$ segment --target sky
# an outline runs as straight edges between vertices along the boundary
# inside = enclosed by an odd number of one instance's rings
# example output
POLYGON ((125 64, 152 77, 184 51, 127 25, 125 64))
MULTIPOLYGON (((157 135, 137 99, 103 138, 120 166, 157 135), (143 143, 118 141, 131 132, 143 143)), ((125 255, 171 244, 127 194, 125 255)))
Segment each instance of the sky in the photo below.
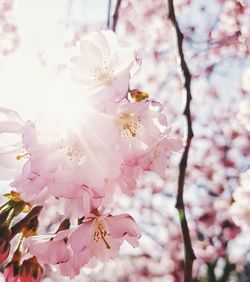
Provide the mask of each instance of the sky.
POLYGON ((22 37, 23 44, 29 44, 42 49, 46 47, 53 48, 65 42, 65 30, 64 26, 70 24, 74 25, 77 22, 93 23, 97 21, 106 21, 107 13, 107 0, 53 0, 53 5, 51 0, 16 0, 16 17, 18 26, 19 26, 22 37))

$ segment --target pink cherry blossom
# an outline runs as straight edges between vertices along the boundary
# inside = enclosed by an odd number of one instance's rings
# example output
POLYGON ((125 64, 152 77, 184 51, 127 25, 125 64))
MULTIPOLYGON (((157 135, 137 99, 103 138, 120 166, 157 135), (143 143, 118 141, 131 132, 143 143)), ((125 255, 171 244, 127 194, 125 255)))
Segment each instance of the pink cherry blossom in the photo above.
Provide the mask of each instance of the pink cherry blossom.
POLYGON ((47 183, 46 179, 40 177, 37 173, 33 172, 31 166, 31 162, 29 161, 24 165, 23 169, 22 174, 16 177, 16 178, 11 184, 12 187, 15 187, 16 191, 19 192, 23 200, 29 203, 39 205, 44 203, 48 197, 49 195, 46 187, 47 183))
POLYGON ((107 207, 112 201, 115 194, 121 192, 128 195, 128 196, 132 197, 135 195, 135 191, 137 183, 136 181, 141 174, 142 174, 142 170, 140 166, 135 164, 129 165, 123 164, 121 168, 121 172, 119 176, 113 179, 108 179, 102 189, 104 190, 105 196, 102 202, 102 205, 107 207))
POLYGON ((166 174, 166 170, 169 166, 169 160, 170 156, 173 151, 178 151, 183 147, 181 139, 174 138, 168 137, 168 134, 161 139, 159 141, 157 145, 149 152, 139 159, 138 162, 142 167, 144 170, 148 171, 152 171, 156 173, 163 178, 165 178, 166 174))
POLYGON ((138 246, 138 240, 141 235, 141 233, 133 218, 129 215, 125 214, 114 216, 107 214, 100 216, 95 216, 88 218, 84 219, 82 224, 81 224, 71 233, 69 237, 68 242, 72 249, 74 253, 79 254, 86 250, 90 253, 91 256, 101 261, 105 261, 111 258, 117 257, 119 252, 120 246, 125 239, 134 247, 138 246))
POLYGON ((61 263, 67 262, 70 258, 71 256, 71 252, 69 248, 67 246, 64 240, 67 236, 68 235, 68 231, 60 231, 54 236, 45 235, 43 236, 34 236, 27 238, 25 242, 29 249, 29 252, 34 256, 42 263, 49 263, 55 265, 61 263))
POLYGON ((118 45, 118 41, 115 33, 109 30, 91 34, 90 36, 80 42, 80 46, 81 56, 72 58, 72 61, 75 66, 74 76, 81 82, 83 87, 90 93, 91 98, 98 101, 98 103, 106 101, 120 101, 127 93, 131 67, 132 67, 135 62, 135 52, 129 48, 122 48, 118 45))
POLYGON ((231 212, 234 222, 238 225, 243 229, 246 230, 250 230, 250 208, 249 204, 250 198, 250 169, 247 170, 247 171, 241 174, 241 184, 235 191, 233 195, 234 201, 231 208, 231 212))
POLYGON ((46 236, 48 235, 41 236, 37 236, 29 237, 25 242, 29 249, 29 252, 33 255, 42 263, 50 263, 58 268, 62 275, 72 278, 80 273, 80 270, 82 266, 89 262, 91 257, 89 252, 85 251, 80 254, 74 254, 70 246, 67 241, 69 236, 72 232, 72 230, 64 230, 59 232, 53 236, 46 236))
POLYGON ((250 131, 250 103, 249 99, 245 99, 243 100, 242 100, 239 106, 239 112, 238 117, 239 121, 243 124, 248 131, 250 131))
POLYGON ((64 209, 64 213, 67 218, 81 218, 84 216, 88 216, 91 212, 94 208, 95 209, 99 208, 104 196, 104 194, 102 191, 98 191, 93 189, 91 189, 85 186, 83 186, 78 189, 78 193, 76 194, 74 198, 70 199, 69 198, 61 199, 61 201, 63 204, 64 209))
POLYGON ((15 51, 19 44, 19 40, 18 29, 16 25, 13 20, 13 13, 15 2, 14 0, 2 0, 0 4, 0 54, 1 56, 5 56, 10 54, 15 51))
POLYGON ((18 113, 10 109, 0 107, 0 158, 1 180, 10 180, 19 174, 24 163, 23 161, 17 162, 18 157, 22 152, 23 147, 22 144, 22 137, 21 132, 23 123, 18 113))
MULTIPOLYGON (((188 0, 172 1, 155 1, 127 0, 123 1, 102 1, 110 4, 109 26, 116 26, 116 32, 124 41, 137 47, 143 58, 142 71, 131 80, 135 55, 132 50, 121 48, 113 32, 94 33, 83 40, 72 61, 74 80, 68 83, 67 62, 58 62, 65 84, 60 82, 60 91, 50 88, 48 78, 37 84, 35 69, 29 72, 28 63, 35 50, 29 50, 26 59, 21 47, 20 54, 23 58, 19 61, 17 53, 2 60, 0 66, 1 76, 0 103, 7 103, 26 115, 31 111, 40 117, 24 123, 8 110, 8 115, 2 109, 0 115, 0 180, 12 181, 9 187, 20 193, 21 199, 31 204, 31 212, 19 214, 10 225, 25 221, 25 235, 34 232, 33 222, 24 219, 33 212, 33 205, 44 206, 38 219, 40 234, 49 234, 65 216, 70 218, 71 229, 57 235, 49 235, 46 241, 52 241, 58 249, 57 241, 62 241, 62 250, 66 247, 70 253, 69 260, 52 264, 53 271, 49 271, 50 263, 45 268, 45 280, 59 281, 65 280, 56 276, 54 268, 71 278, 100 259, 92 255, 107 249, 103 240, 99 238, 100 249, 96 250, 90 243, 79 253, 73 251, 69 240, 70 236, 84 225, 101 219, 107 234, 98 230, 109 244, 113 239, 101 212, 127 207, 139 215, 144 234, 140 249, 131 255, 125 255, 95 270, 85 272, 76 280, 97 281, 184 281, 184 251, 178 215, 174 207, 178 177, 178 165, 172 165, 172 158, 181 159, 181 141, 177 140, 180 132, 185 132, 186 124, 179 123, 178 118, 182 113, 189 115, 187 94, 191 89, 192 99, 190 108, 194 134, 189 151, 185 176, 181 177, 186 160, 180 166, 180 184, 184 184, 184 198, 190 235, 196 258, 192 274, 195 281, 247 279, 249 267, 249 180, 239 182, 239 174, 249 167, 250 145, 249 109, 250 73, 249 65, 250 41, 250 1, 236 0, 192 1, 188 0), (131 102, 148 99, 146 92, 150 93, 150 97, 161 98, 168 108, 152 109, 152 105, 159 102, 149 100, 138 103, 131 102), (172 2, 177 22, 171 24, 171 10, 167 6, 172 2), (170 131, 169 120, 179 127, 170 131), (144 115, 141 123, 136 119, 139 114, 144 115), (232 219, 244 232, 240 234, 232 219), (180 29, 176 37, 174 33, 179 23, 180 29), (180 54, 182 42, 184 57, 180 54), (185 67, 185 60, 191 76, 185 67), (150 106, 143 109, 142 104, 150 106), (111 14, 115 11, 114 21, 111 14)), ((41 14, 42 23, 47 1, 27 1, 12 14, 14 0, 2 0, 0 4, 0 55, 12 50, 11 38, 15 40, 16 29, 20 31, 23 47, 30 49, 33 40, 26 31, 34 24, 39 41, 34 43, 34 49, 44 43, 45 50, 40 52, 43 71, 47 71, 59 55, 57 44, 49 44, 56 52, 50 59, 44 38, 59 42, 63 32, 75 34, 74 41, 93 29, 93 23, 85 25, 91 14, 90 5, 85 5, 78 23, 76 16, 80 1, 64 1, 68 7, 63 18, 61 12, 54 14, 52 8, 46 20, 48 27, 60 13, 60 29, 56 36, 48 34, 54 30, 41 25, 42 33, 38 30, 41 24, 35 24, 41 14), (15 14, 20 20, 20 29, 12 24, 15 14), (87 17, 81 16, 84 12, 88 13, 87 17)), ((14 247, 22 235, 20 231, 10 244, 14 247)), ((23 264, 27 266, 28 249, 24 249, 23 264)), ((18 277, 26 281, 31 277, 19 272, 18 277)), ((105 25, 104 19, 96 24, 97 28, 105 25)), ((44 247, 48 255, 54 252, 50 248, 44 247)), ((64 256, 57 249, 54 253, 59 257, 64 256)), ((80 243, 84 234, 77 234, 80 243)), ((94 229, 91 224, 85 231, 94 229)), ((98 20, 97 12, 94 18, 98 20)))
POLYGON ((90 253, 86 250, 85 250, 80 253, 81 254, 76 254, 74 255, 66 262, 58 264, 57 266, 62 276, 67 276, 71 279, 80 274, 80 271, 83 266, 87 265, 91 257, 90 253))
POLYGON ((111 134, 106 132, 109 136, 109 142, 102 142, 103 127, 108 130, 113 123, 110 118, 106 118, 106 123, 98 121, 99 123, 92 123, 92 132, 89 132, 88 127, 84 121, 82 127, 78 129, 78 133, 68 133, 67 136, 59 135, 57 131, 50 133, 52 138, 42 139, 40 138, 46 136, 46 132, 39 132, 36 127, 30 124, 27 130, 27 137, 24 135, 23 141, 30 155, 32 171, 47 182, 47 188, 52 195, 72 198, 82 185, 101 187, 104 183, 105 179, 116 177, 120 172, 121 158, 118 151, 114 157, 116 149, 108 150, 115 140, 115 131, 111 134), (112 162, 115 166, 111 168, 108 164, 112 162))
POLYGON ((110 106, 107 111, 115 113, 114 118, 116 121, 116 125, 117 129, 120 134, 119 147, 121 151, 126 163, 145 154, 146 150, 147 151, 157 143, 163 132, 166 128, 167 123, 165 115, 157 108, 156 109, 150 101, 143 101, 134 103, 124 102, 110 106))
MULTIPOLYGON (((182 143, 171 133, 167 119, 167 111, 159 101, 148 99, 147 95, 140 100, 133 99, 129 86, 132 67, 135 63, 135 52, 129 48, 119 47, 115 33, 111 31, 103 31, 89 36, 80 43, 81 56, 73 58, 73 76, 79 82, 71 81, 63 87, 44 94, 44 103, 48 107, 30 119, 23 122, 16 112, 8 109, 0 108, 0 163, 11 176, 10 187, 20 194, 21 199, 32 207, 31 212, 23 216, 27 224, 24 234, 32 235, 24 240, 26 246, 22 266, 18 260, 18 279, 22 281, 41 281, 42 269, 38 263, 52 265, 64 275, 72 278, 80 273, 82 267, 92 267, 100 262, 116 258, 119 254, 121 244, 125 241, 137 248, 141 233, 135 221, 129 214, 113 215, 102 212, 115 207, 114 196, 118 193, 124 193, 132 198, 139 183, 138 179, 145 176, 147 172, 154 171, 163 178, 172 152, 180 150, 182 143), (42 223, 47 208, 56 210, 54 218, 50 212, 45 222, 52 222, 48 229, 41 231, 44 235, 33 236, 36 229, 32 225, 32 219, 27 220, 34 210, 43 211, 33 219, 42 223), (56 234, 48 233, 61 218, 66 218, 70 224, 60 226, 56 234), (37 210, 34 206, 39 206, 37 210)), ((7 270, 6 275, 13 276, 14 267, 7 270)), ((17 224, 17 234, 25 230, 17 224)), ((24 243, 21 239, 19 247, 24 243)))

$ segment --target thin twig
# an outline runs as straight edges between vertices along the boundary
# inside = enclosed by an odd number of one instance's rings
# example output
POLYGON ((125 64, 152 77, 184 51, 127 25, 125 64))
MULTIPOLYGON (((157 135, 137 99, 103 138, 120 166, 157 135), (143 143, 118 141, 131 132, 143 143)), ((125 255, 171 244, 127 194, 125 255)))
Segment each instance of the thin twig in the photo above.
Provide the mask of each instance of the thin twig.
POLYGON ((180 163, 179 168, 178 187, 176 207, 178 211, 180 220, 185 252, 184 281, 187 282, 192 282, 192 270, 193 262, 196 258, 193 250, 188 226, 185 213, 185 209, 183 197, 184 184, 185 180, 185 175, 187 164, 188 155, 191 142, 193 136, 192 123, 190 108, 190 103, 192 98, 191 93, 191 75, 184 57, 183 46, 183 35, 180 29, 176 18, 173 0, 168 0, 169 15, 168 16, 174 27, 177 39, 178 54, 180 58, 180 64, 184 79, 184 85, 186 92, 186 103, 185 108, 183 114, 186 118, 188 131, 186 144, 180 163))
POLYGON ((107 22, 107 27, 109 30, 110 26, 110 22, 111 14, 112 0, 108 0, 108 7, 107 22))
POLYGON ((39 215, 43 207, 44 206, 36 206, 22 219, 13 226, 11 228, 12 238, 15 237, 16 234, 22 231, 23 228, 28 225, 30 221, 39 215))
POLYGON ((215 270, 215 264, 213 263, 207 263, 208 273, 209 282, 216 282, 216 278, 214 270, 215 270))
POLYGON ((231 264, 228 259, 227 257, 225 260, 225 264, 223 274, 221 278, 220 277, 219 282, 225 282, 229 280, 230 275, 233 270, 235 270, 235 264, 231 264))
POLYGON ((119 16, 119 10, 122 0, 117 0, 115 10, 113 16, 112 29, 115 33, 116 29, 116 28, 119 16))

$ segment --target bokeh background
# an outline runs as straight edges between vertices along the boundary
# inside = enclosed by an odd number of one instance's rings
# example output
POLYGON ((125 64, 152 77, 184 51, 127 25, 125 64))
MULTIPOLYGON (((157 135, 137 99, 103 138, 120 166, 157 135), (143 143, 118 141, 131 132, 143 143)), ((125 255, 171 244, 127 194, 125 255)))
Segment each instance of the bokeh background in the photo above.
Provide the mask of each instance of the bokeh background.
MULTIPOLYGON (((192 75, 192 97, 191 109, 194 134, 189 155, 184 196, 187 209, 187 217, 195 253, 197 258, 194 264, 194 273, 195 281, 250 281, 250 209, 250 196, 244 200, 249 204, 238 203, 237 208, 233 208, 235 203, 234 194, 236 190, 241 188, 240 176, 250 168, 250 0, 176 0, 175 5, 177 19, 184 36, 184 49, 186 60, 192 75)), ((23 112, 24 116, 36 109, 36 90, 44 87, 46 82, 41 74, 52 73, 63 76, 72 49, 81 38, 89 32, 107 28, 108 18, 112 21, 112 17, 117 1, 98 0, 0 0, 0 105, 11 107, 23 112), (26 100, 26 93, 34 93, 34 100, 26 100)), ((81 275, 71 281, 121 281, 182 281, 184 257, 183 243, 177 212, 175 208, 177 188, 178 164, 182 153, 177 153, 173 158, 171 167, 167 168, 165 179, 161 179, 152 173, 145 179, 139 179, 136 197, 132 200, 124 196, 116 199, 114 206, 119 211, 129 211, 135 218, 142 230, 143 235, 140 241, 140 248, 132 250, 125 244, 122 248, 120 257, 94 269, 83 269, 81 275)), ((169 123, 177 134, 186 137, 186 124, 182 114, 185 102, 185 95, 176 46, 176 39, 174 30, 168 18, 168 6, 165 0, 122 0, 120 8, 116 32, 123 45, 133 45, 142 61, 140 70, 133 76, 130 88, 136 88, 149 93, 151 98, 161 99, 165 105, 169 123)), ((43 217, 40 229, 50 232, 60 219, 60 215, 51 207, 43 217)), ((55 270, 45 267, 44 281, 70 281, 61 277, 55 270)), ((7 183, 1 183, 2 192, 7 189, 7 183)), ((250 187, 250 177, 248 177, 247 187, 250 187)), ((4 281, 1 275, 0 281, 4 281)))

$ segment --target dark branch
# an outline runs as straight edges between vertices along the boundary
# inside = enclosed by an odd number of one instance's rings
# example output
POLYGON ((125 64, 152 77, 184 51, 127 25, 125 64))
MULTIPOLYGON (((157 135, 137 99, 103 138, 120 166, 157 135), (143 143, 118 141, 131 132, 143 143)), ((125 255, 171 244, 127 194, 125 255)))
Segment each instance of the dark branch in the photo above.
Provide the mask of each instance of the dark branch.
POLYGON ((115 32, 116 30, 116 28, 119 16, 119 10, 122 0, 117 0, 116 6, 115 9, 113 16, 112 30, 115 32))
POLYGON ((185 254, 185 268, 184 270, 185 282, 192 282, 192 268, 194 259, 196 258, 193 250, 188 226, 186 218, 184 202, 183 197, 184 184, 185 180, 185 175, 190 145, 193 137, 192 122, 190 108, 190 103, 192 98, 191 93, 191 75, 186 62, 183 50, 183 35, 180 29, 176 18, 173 0, 168 0, 169 15, 168 16, 174 27, 177 39, 178 54, 180 58, 180 64, 184 79, 184 85, 186 92, 186 103, 185 108, 183 113, 186 118, 187 122, 188 131, 186 143, 185 147, 180 163, 179 168, 178 187, 176 207, 178 211, 180 220, 184 244, 185 254))
POLYGON ((230 263, 227 257, 225 260, 225 264, 223 274, 221 278, 220 277, 219 282, 227 282, 229 278, 232 271, 235 270, 235 265, 230 263))
POLYGON ((109 30, 110 26, 110 22, 111 14, 112 0, 108 0, 108 7, 107 22, 107 27, 109 30))
POLYGON ((216 278, 214 270, 215 268, 215 264, 213 263, 207 263, 208 270, 208 274, 209 282, 216 282, 216 278))

